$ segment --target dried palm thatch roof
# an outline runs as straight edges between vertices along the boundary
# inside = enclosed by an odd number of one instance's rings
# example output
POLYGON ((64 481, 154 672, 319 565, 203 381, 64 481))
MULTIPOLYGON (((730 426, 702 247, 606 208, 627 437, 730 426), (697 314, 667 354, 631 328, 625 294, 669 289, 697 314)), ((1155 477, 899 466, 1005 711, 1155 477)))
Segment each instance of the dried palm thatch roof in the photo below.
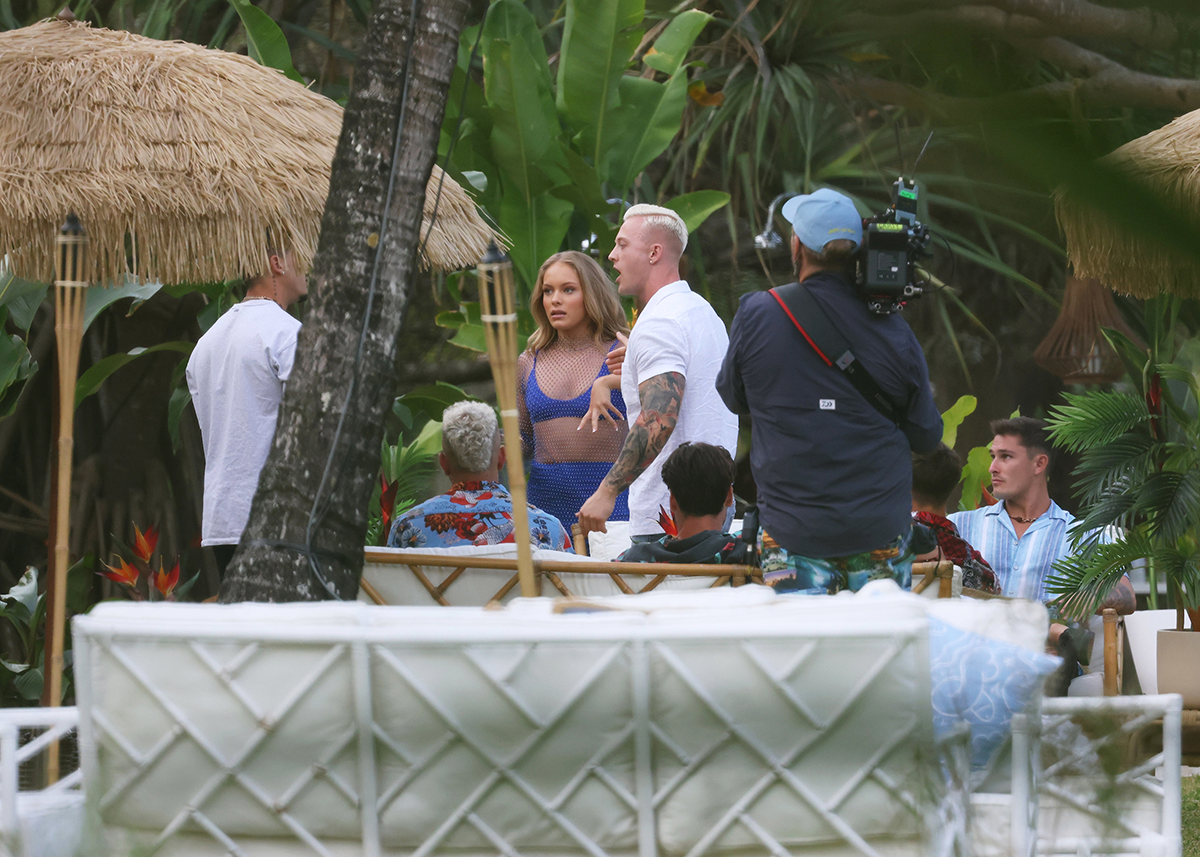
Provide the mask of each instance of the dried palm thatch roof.
MULTIPOLYGON (((1056 217, 1065 234, 1068 256, 1077 277, 1098 279, 1116 292, 1148 299, 1167 292, 1190 298, 1200 297, 1200 268, 1193 257, 1155 240, 1132 232, 1093 207, 1076 200, 1061 189, 1055 193, 1056 217)), ((1123 170, 1178 209, 1200 215, 1200 111, 1193 111, 1154 131, 1122 146, 1103 158, 1100 162, 1123 170)))
MULTIPOLYGON (((0 247, 19 276, 48 282, 53 276, 53 234, 71 210, 78 214, 88 232, 90 282, 112 281, 125 272, 166 283, 220 281, 258 272, 263 266, 267 229, 309 265, 315 251, 343 112, 336 103, 243 56, 182 42, 165 42, 68 21, 51 20, 0 34, 0 247)), ((446 176, 422 264, 448 270, 475 263, 494 236, 461 186, 446 176)), ((431 215, 441 171, 435 166, 425 204, 426 221, 431 215)))

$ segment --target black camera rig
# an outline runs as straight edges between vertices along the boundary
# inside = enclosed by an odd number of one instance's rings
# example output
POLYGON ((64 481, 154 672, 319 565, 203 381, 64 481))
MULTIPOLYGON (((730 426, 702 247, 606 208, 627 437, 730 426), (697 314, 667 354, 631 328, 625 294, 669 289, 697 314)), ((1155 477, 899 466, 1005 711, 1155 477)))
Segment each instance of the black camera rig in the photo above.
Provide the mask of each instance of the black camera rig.
POLYGON ((918 188, 915 180, 899 177, 892 188, 892 204, 887 210, 863 221, 863 241, 858 260, 856 283, 871 312, 880 315, 895 313, 903 309, 907 302, 922 295, 923 287, 917 276, 917 261, 930 255, 927 249, 930 238, 929 228, 917 219, 918 188))

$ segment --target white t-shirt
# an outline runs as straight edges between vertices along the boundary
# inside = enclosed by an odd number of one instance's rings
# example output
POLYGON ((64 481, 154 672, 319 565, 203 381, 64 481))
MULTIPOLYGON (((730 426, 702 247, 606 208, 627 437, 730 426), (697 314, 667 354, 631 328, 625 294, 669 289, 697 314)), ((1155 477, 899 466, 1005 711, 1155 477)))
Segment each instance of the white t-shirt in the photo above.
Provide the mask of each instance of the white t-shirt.
POLYGON ((300 323, 272 300, 247 300, 232 307, 200 338, 187 364, 186 378, 200 425, 206 461, 202 521, 202 546, 237 544, 246 525, 259 476, 272 443, 280 400, 292 368, 300 323))
POLYGON ((662 534, 658 519, 660 506, 669 511, 669 492, 661 476, 662 465, 672 451, 684 442, 699 441, 722 446, 735 456, 738 433, 738 419, 726 407, 716 391, 715 382, 728 346, 728 336, 724 324, 704 298, 691 291, 687 283, 681 280, 661 288, 640 312, 630 336, 621 377, 621 388, 631 427, 640 413, 639 384, 655 376, 673 372, 684 375, 685 385, 678 421, 664 448, 629 489, 630 533, 636 535, 662 534))

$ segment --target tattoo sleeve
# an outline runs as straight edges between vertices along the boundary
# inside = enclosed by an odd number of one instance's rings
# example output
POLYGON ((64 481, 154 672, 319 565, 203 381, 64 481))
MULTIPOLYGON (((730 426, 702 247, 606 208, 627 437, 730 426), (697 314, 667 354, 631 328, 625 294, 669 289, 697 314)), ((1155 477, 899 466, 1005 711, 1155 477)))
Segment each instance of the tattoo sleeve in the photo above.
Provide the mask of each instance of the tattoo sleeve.
POLYGON ((1131 583, 1127 577, 1123 577, 1113 588, 1101 603, 1100 610, 1108 608, 1115 609, 1119 615, 1127 615, 1134 612, 1136 608, 1136 596, 1131 583))
POLYGON ((681 402, 685 387, 685 377, 678 373, 664 373, 651 378, 639 384, 638 393, 641 411, 637 419, 630 427, 624 443, 611 469, 604 481, 618 492, 625 490, 641 475, 663 449, 677 424, 681 402))

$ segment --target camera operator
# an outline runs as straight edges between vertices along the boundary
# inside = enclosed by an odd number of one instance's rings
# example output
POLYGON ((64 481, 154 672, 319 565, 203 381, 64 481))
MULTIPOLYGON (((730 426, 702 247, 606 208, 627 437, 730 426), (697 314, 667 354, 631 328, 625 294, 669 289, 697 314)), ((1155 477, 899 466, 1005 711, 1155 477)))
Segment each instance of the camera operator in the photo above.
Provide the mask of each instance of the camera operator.
POLYGON ((868 580, 886 577, 911 587, 911 452, 932 452, 941 440, 942 422, 932 398, 924 355, 908 324, 896 315, 873 315, 855 289, 853 269, 862 238, 862 221, 849 197, 823 189, 790 199, 781 210, 793 227, 792 254, 800 284, 743 296, 732 326, 729 346, 717 383, 718 392, 731 411, 752 416, 751 468, 757 484, 764 577, 779 591, 826 593, 859 588, 868 580), (794 321, 782 295, 804 287, 891 405, 889 418, 836 366, 825 361, 797 325, 811 329, 818 321, 808 317, 794 321))

